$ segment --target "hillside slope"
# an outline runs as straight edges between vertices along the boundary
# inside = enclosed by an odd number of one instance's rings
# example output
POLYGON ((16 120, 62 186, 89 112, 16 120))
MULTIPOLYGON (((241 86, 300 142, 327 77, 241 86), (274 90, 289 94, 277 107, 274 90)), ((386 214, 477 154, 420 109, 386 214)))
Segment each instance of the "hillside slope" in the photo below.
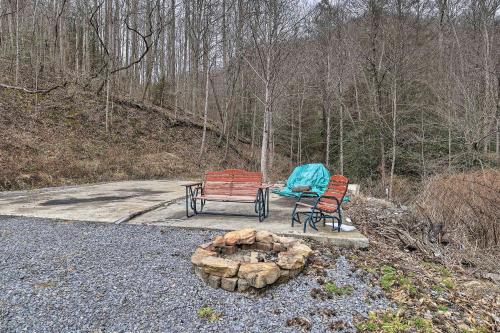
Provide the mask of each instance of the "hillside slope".
POLYGON ((203 158, 199 158, 202 131, 201 122, 194 122, 185 118, 174 117, 173 110, 144 105, 140 103, 114 98, 109 135, 105 129, 105 102, 94 94, 73 86, 69 86, 44 95, 28 94, 18 90, 0 88, 0 190, 7 190, 81 183, 138 179, 199 177, 204 170, 210 168, 241 167, 255 169, 256 163, 252 162, 250 145, 239 142, 225 150, 225 141, 220 143, 218 134, 212 127, 208 132, 207 150, 203 158))

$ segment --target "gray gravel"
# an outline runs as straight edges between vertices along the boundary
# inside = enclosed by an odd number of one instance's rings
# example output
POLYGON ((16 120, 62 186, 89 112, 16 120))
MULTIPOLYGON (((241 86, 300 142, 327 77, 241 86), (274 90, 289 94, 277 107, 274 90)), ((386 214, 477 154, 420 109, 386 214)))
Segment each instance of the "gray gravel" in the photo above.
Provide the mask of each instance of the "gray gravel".
POLYGON ((311 332, 335 331, 346 324, 346 331, 352 331, 351 321, 354 314, 366 315, 368 311, 388 306, 378 287, 371 286, 365 274, 352 268, 344 257, 336 258, 336 268, 327 270, 328 278, 340 285, 352 285, 356 287, 352 294, 322 300, 311 296, 311 288, 321 288, 315 277, 302 274, 288 283, 271 288, 261 295, 247 295, 212 289, 199 280, 191 270, 190 255, 197 245, 207 241, 217 233, 206 231, 131 225, 120 225, 80 222, 69 222, 41 219, 0 216, 0 331, 72 332, 81 331, 126 332, 135 331, 190 332, 294 332, 300 329, 296 326, 286 326, 287 320, 296 317, 306 317, 312 325, 311 332), (205 304, 224 314, 218 321, 212 322, 198 317, 197 310, 205 304))

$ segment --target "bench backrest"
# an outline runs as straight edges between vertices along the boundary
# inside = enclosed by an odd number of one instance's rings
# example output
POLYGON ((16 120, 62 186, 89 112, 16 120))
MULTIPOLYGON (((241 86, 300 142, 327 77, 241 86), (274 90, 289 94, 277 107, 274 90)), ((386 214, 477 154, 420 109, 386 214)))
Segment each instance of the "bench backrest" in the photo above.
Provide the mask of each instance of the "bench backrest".
POLYGON ((333 199, 327 197, 335 197, 338 201, 338 202, 342 203, 344 197, 347 191, 349 182, 348 178, 341 175, 335 175, 330 178, 328 186, 326 190, 321 197, 319 202, 322 208, 330 208, 334 211, 337 207, 337 202, 333 199))
POLYGON ((262 186, 262 173, 258 172, 254 172, 238 169, 228 169, 223 171, 207 172, 204 177, 203 194, 208 195, 235 196, 250 196, 255 197, 259 188, 262 186))

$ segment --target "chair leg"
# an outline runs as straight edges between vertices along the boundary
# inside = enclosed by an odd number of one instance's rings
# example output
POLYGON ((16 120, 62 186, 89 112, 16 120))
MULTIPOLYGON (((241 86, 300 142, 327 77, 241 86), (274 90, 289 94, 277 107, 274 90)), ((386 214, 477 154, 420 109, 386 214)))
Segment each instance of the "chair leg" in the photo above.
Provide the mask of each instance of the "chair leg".
POLYGON ((312 209, 307 218, 304 222, 304 232, 306 231, 306 227, 308 223, 310 227, 317 231, 318 231, 317 227, 316 226, 316 222, 318 222, 322 219, 317 220, 317 215, 320 213, 313 210, 312 209))
POLYGON ((291 216, 292 221, 291 222, 291 226, 294 227, 295 220, 296 221, 300 223, 300 219, 297 212, 296 213, 297 207, 297 206, 296 204, 292 212, 292 218, 291 216))
POLYGON ((312 219, 312 212, 311 212, 304 221, 303 231, 305 234, 306 230, 308 224, 308 222, 309 224, 312 219))
POLYGON ((340 207, 338 210, 339 219, 338 220, 338 232, 342 231, 341 230, 342 220, 342 212, 340 207))
POLYGON ((316 221, 312 219, 309 221, 309 225, 315 230, 318 231, 317 227, 316 226, 316 221))
POLYGON ((258 214, 259 222, 262 222, 264 219, 263 205, 262 202, 259 201, 258 204, 258 214))
POLYGON ((197 200, 192 199, 191 201, 191 205, 194 212, 194 215, 197 215, 198 213, 197 204, 197 200))

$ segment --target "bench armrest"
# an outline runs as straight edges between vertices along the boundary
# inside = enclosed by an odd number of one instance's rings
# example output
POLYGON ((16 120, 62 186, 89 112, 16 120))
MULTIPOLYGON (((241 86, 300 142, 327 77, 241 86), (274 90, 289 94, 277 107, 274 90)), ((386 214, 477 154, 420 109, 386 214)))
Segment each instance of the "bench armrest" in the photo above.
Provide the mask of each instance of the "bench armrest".
POLYGON ((192 183, 181 185, 187 187, 197 186, 201 186, 203 184, 200 182, 194 182, 196 183, 192 183))
POLYGON ((274 185, 268 183, 263 183, 260 187, 261 189, 265 189, 270 188, 274 185))

